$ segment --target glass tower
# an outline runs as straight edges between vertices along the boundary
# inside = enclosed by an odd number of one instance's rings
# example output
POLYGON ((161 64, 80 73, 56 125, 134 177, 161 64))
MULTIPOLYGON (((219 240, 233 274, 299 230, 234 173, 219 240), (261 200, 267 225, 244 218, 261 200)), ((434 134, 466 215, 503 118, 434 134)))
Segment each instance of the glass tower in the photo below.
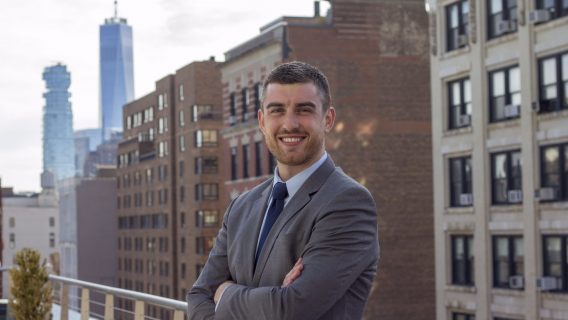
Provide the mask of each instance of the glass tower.
POLYGON ((103 141, 109 140, 114 132, 122 132, 122 109, 125 104, 134 99, 133 60, 132 29, 127 23, 126 19, 117 17, 116 4, 115 0, 115 13, 114 17, 105 19, 105 23, 100 26, 100 124, 102 129, 103 141))
POLYGON ((53 187, 54 181, 75 176, 74 155, 74 147, 73 124, 71 104, 69 100, 70 96, 68 89, 70 85, 70 75, 65 65, 60 63, 45 68, 43 74, 43 79, 46 84, 47 92, 43 94, 45 101, 43 116, 43 172, 42 176, 47 176, 51 178, 42 180, 42 187, 53 187))

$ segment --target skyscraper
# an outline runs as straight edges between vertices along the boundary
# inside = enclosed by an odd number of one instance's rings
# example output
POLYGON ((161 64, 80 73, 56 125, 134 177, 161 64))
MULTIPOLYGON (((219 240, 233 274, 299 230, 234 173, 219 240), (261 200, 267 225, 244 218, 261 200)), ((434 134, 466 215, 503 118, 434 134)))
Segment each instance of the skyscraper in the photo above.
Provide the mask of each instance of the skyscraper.
POLYGON ((46 102, 44 107, 43 126, 43 164, 42 187, 53 187, 54 181, 74 176, 75 172, 74 161, 74 142, 71 104, 69 100, 70 94, 68 91, 70 84, 70 75, 65 65, 58 63, 56 65, 44 68, 43 78, 46 83, 47 92, 43 95, 46 102))
POLYGON ((115 0, 115 12, 113 17, 105 19, 105 23, 100 26, 100 123, 102 128, 103 140, 105 141, 110 139, 113 132, 118 132, 122 131, 122 109, 123 105, 132 100, 134 96, 133 63, 132 38, 132 28, 128 25, 126 19, 118 17, 116 8, 117 4, 115 0))

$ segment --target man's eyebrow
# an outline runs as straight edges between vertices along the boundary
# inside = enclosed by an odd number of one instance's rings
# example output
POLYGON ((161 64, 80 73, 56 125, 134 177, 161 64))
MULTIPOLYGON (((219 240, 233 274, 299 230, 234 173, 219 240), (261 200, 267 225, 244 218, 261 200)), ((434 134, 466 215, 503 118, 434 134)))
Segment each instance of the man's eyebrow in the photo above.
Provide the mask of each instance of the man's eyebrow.
POLYGON ((268 104, 267 104, 265 108, 268 109, 272 107, 280 107, 284 106, 284 104, 279 102, 272 102, 268 104))
POLYGON ((295 107, 310 107, 315 108, 317 107, 313 102, 309 101, 304 101, 306 102, 300 102, 295 105, 295 107))

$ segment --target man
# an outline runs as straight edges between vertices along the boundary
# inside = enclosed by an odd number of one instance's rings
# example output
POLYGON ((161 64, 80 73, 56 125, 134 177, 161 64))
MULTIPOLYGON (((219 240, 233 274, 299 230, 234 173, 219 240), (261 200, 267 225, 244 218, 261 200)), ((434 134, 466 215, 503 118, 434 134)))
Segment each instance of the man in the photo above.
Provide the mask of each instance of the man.
POLYGON ((337 168, 325 151, 325 134, 333 129, 336 113, 332 106, 327 79, 319 70, 303 62, 291 62, 279 66, 270 73, 264 83, 262 106, 258 113, 259 124, 269 150, 278 160, 274 177, 233 200, 226 212, 222 226, 208 260, 197 281, 187 295, 189 319, 360 319, 376 272, 378 259, 377 220, 375 203, 368 191, 337 168))

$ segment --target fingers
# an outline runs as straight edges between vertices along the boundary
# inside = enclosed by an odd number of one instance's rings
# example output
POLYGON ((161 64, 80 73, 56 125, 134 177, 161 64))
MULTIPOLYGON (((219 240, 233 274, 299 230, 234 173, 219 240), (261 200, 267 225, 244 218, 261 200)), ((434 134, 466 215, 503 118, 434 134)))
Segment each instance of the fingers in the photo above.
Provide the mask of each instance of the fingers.
POLYGON ((286 287, 292 284, 295 280, 299 278, 303 269, 303 262, 302 258, 299 258, 295 265, 293 267, 288 273, 284 279, 283 283, 282 283, 281 287, 286 287))

